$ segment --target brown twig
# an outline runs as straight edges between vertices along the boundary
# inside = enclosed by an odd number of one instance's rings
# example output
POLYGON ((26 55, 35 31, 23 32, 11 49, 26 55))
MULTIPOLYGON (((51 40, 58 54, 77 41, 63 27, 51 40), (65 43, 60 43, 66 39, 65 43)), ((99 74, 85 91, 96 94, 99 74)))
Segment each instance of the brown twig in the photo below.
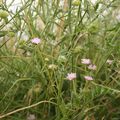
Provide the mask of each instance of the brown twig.
POLYGON ((37 103, 33 104, 29 106, 23 107, 10 112, 0 116, 0 119, 4 118, 18 112, 28 109, 32 108, 39 105, 39 104, 46 103, 50 103, 56 105, 58 105, 56 103, 49 101, 43 100, 45 101, 41 101, 37 103))

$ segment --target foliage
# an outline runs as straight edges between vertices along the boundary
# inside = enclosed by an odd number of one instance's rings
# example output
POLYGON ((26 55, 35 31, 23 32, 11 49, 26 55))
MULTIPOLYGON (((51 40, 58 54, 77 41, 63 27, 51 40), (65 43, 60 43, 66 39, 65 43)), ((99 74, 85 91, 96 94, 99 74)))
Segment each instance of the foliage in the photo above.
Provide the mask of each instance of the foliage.
POLYGON ((120 0, 97 0, 94 4, 89 0, 62 0, 22 0, 15 11, 11 11, 11 7, 14 3, 14 0, 8 5, 7 0, 3 1, 0 5, 1 11, 5 11, 6 15, 4 18, 0 17, 0 117, 4 120, 26 120, 28 115, 33 114, 39 120, 119 120, 120 116, 120 35, 120 0), (96 70, 92 70, 88 69, 87 65, 81 63, 82 59, 89 59, 96 66, 96 70), (67 73, 76 73, 77 77, 73 80, 67 80, 67 73), (40 39, 40 44, 35 44, 30 41, 35 38, 40 39), (11 112, 21 108, 25 108, 27 106, 31 106, 18 112, 13 113, 11 112), (93 80, 85 80, 84 76, 92 76, 93 80), (33 107, 32 105, 42 101, 44 102, 33 107), (11 113, 10 115, 6 115, 7 113, 11 113))

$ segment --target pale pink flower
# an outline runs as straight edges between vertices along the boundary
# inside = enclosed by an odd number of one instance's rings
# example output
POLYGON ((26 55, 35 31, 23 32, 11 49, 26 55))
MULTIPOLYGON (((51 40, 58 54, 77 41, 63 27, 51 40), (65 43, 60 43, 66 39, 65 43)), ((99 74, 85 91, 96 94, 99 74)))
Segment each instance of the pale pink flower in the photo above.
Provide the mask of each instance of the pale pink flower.
POLYGON ((90 59, 81 59, 82 62, 80 63, 85 64, 90 64, 91 63, 90 59))
POLYGON ((35 44, 38 44, 42 41, 38 38, 34 38, 30 41, 35 44))
POLYGON ((111 64, 112 64, 113 60, 108 59, 106 62, 106 63, 111 64))
POLYGON ((96 65, 90 64, 88 67, 88 69, 92 70, 96 70, 96 65))
POLYGON ((76 73, 68 73, 66 78, 69 80, 73 80, 76 79, 76 73))
POLYGON ((94 79, 90 76, 84 76, 85 80, 90 80, 90 81, 94 79))

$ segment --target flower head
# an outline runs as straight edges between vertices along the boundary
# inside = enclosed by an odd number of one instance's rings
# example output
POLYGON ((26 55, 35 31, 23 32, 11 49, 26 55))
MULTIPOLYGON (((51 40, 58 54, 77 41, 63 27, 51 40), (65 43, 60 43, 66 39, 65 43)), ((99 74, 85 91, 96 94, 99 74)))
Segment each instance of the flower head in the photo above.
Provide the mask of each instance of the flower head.
POLYGON ((92 70, 96 70, 96 65, 90 64, 88 67, 88 69, 92 70))
POLYGON ((84 76, 85 80, 92 80, 94 79, 90 76, 84 76))
POLYGON ((68 73, 66 78, 69 80, 73 80, 76 79, 76 73, 68 73))
POLYGON ((85 64, 90 64, 91 63, 90 59, 81 59, 82 62, 80 63, 85 64))
POLYGON ((34 38, 30 41, 35 44, 38 44, 42 41, 38 38, 34 38))
POLYGON ((49 58, 45 58, 45 61, 48 62, 49 62, 49 58))
POLYGON ((51 64, 47 67, 51 70, 56 70, 57 69, 57 65, 53 64, 51 64))
POLYGON ((108 63, 110 66, 112 64, 113 60, 109 60, 109 59, 105 62, 108 63))

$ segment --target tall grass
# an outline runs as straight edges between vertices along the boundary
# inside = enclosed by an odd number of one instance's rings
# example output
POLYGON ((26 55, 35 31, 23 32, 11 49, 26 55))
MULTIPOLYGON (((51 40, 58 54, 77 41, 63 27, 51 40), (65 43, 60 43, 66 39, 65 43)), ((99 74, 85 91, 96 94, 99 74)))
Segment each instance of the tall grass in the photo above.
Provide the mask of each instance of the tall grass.
POLYGON ((8 0, 0 1, 0 119, 5 120, 34 120, 29 116, 33 114, 36 120, 120 120, 120 16, 120 0, 98 0, 94 4, 89 0, 21 0, 15 12, 10 9, 14 2, 14 0, 8 5, 8 0), (82 64, 82 59, 88 59, 96 66, 96 70, 92 70, 88 69, 88 65, 82 64), (68 73, 76 73, 77 77, 73 80, 69 80, 67 77, 68 73), (42 41, 38 44, 35 44, 30 41, 34 38, 38 38, 42 41), (93 80, 86 80, 84 76, 89 76, 93 78, 93 80))

